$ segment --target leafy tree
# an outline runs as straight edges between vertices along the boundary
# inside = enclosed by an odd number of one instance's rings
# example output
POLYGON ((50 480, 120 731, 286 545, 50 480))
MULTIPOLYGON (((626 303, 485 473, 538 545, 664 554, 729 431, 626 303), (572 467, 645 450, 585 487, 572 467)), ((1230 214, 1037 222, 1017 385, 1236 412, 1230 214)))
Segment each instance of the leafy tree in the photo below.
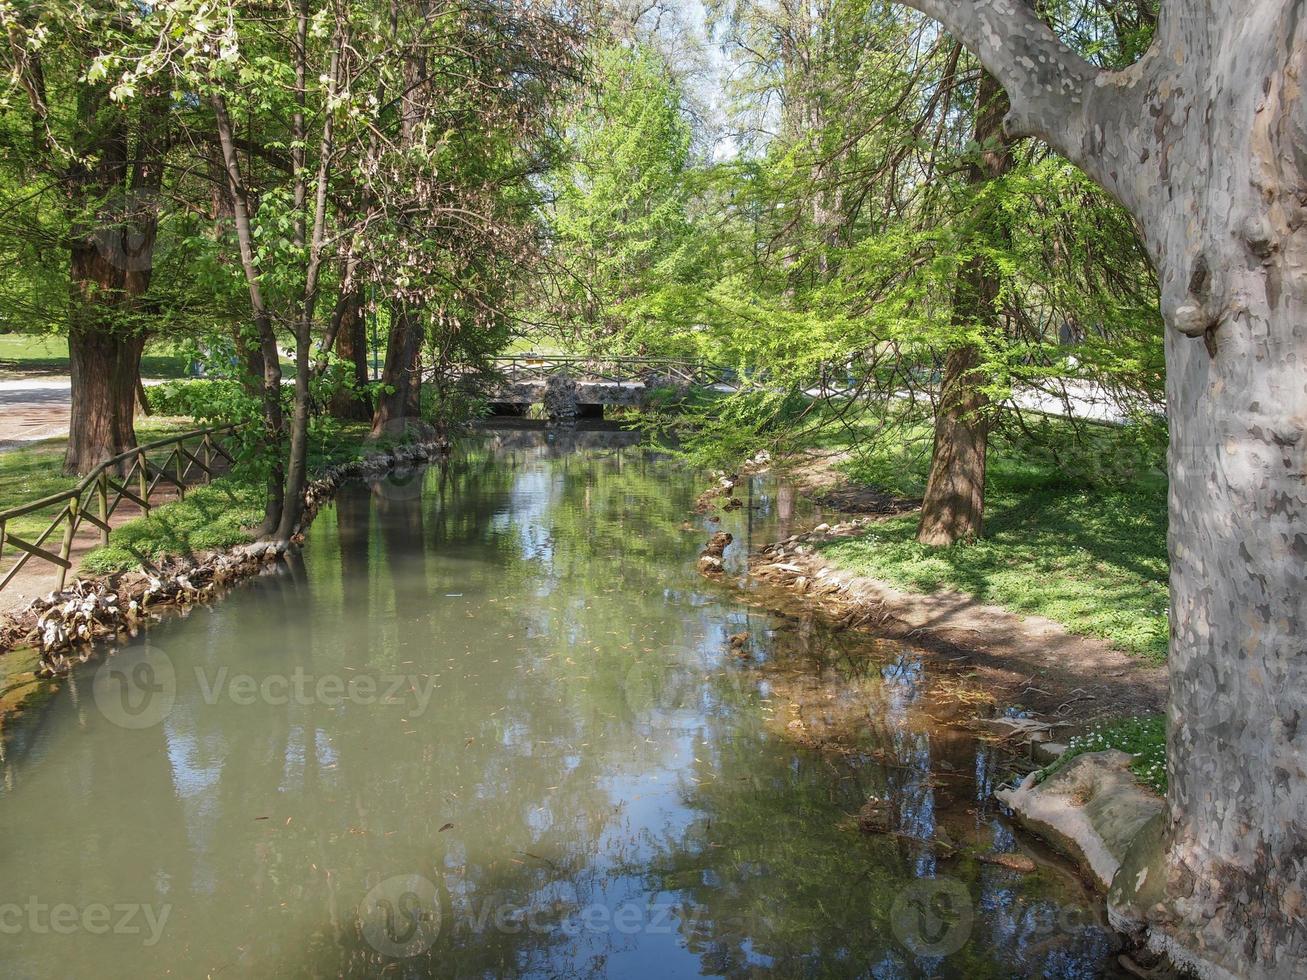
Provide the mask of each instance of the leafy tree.
POLYGON ((550 176, 556 258, 575 274, 561 298, 571 326, 590 347, 639 351, 660 342, 661 326, 652 314, 661 290, 678 279, 691 227, 686 214, 691 129, 683 115, 681 91, 656 51, 639 43, 604 43, 590 52, 591 78, 565 119, 567 163, 550 176))
POLYGON ((35 301, 51 320, 66 322, 72 387, 71 422, 64 468, 79 474, 136 444, 133 424, 141 354, 150 322, 147 298, 152 280, 165 156, 169 139, 170 91, 157 83, 144 86, 128 108, 122 104, 126 90, 103 70, 102 57, 120 46, 136 44, 155 30, 158 16, 153 9, 111 0, 21 4, 6 0, 0 4, 0 22, 8 41, 0 55, 8 72, 0 92, 4 131, 6 177, 19 191, 20 224, 8 230, 23 235, 31 230, 64 253, 67 286, 65 316, 55 315, 53 296, 35 301))

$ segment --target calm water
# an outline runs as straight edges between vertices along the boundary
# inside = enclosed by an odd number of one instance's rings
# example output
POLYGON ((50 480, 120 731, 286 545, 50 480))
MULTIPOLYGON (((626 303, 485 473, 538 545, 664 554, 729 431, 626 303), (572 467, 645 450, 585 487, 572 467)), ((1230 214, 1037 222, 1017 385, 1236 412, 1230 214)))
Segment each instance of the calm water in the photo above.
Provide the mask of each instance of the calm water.
MULTIPOLYGON (((6 977, 479 976, 1107 976, 1112 943, 1077 884, 1054 864, 1026 877, 975 860, 974 853, 1017 848, 1014 832, 988 796, 1002 760, 988 747, 938 724, 930 674, 910 648, 839 636, 752 607, 693 568, 707 523, 683 531, 700 482, 639 449, 546 447, 535 433, 517 433, 468 447, 446 466, 350 488, 317 519, 302 560, 84 666, 59 696, 12 727, 6 741, 0 802, 0 974, 6 977), (787 738, 796 717, 808 726, 851 713, 865 733, 865 752, 827 759, 787 738), (869 795, 884 799, 897 835, 863 835, 848 825, 869 795), (727 638, 748 631, 741 657, 727 638)), ((748 491, 753 507, 727 515, 722 526, 758 545, 801 516, 793 497, 758 479, 748 491)))

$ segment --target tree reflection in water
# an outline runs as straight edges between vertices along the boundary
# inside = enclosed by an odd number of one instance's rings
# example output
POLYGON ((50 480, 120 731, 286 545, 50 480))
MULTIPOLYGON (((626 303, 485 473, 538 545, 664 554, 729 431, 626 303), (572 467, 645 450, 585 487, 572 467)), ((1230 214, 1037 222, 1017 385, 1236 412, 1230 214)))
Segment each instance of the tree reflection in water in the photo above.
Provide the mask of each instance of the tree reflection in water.
MULTIPOLYGON (((0 852, 3 901, 167 903, 173 909, 158 945, 146 948, 137 936, 19 932, 0 946, 4 975, 140 976, 167 962, 179 975, 456 976, 845 976, 1100 976, 1109 970, 1109 936, 1088 914, 1088 898, 1053 866, 1028 879, 975 861, 976 850, 1011 850, 1017 841, 989 795, 1003 759, 963 731, 934 721, 945 709, 931 699, 938 672, 912 650, 758 610, 736 592, 744 548, 733 549, 726 582, 706 582, 693 565, 709 524, 684 531, 700 482, 659 455, 619 445, 584 446, 519 432, 469 446, 441 465, 346 489, 314 525, 305 554, 208 608, 157 626, 148 637, 176 666, 176 705, 161 723, 139 731, 116 727, 87 694, 96 664, 88 664, 62 695, 9 731, 0 833, 23 844, 0 852), (390 960, 361 929, 360 912, 394 880, 430 882, 439 929, 420 956, 390 960), (285 676, 297 671, 316 678, 405 680, 388 698, 237 702, 220 678, 285 676), (912 892, 920 880, 951 883, 972 918, 958 947, 944 952, 914 924, 941 896, 912 892), (797 743, 787 724, 796 710, 805 733, 853 725, 848 750, 829 755, 797 743), (849 820, 871 796, 888 802, 893 834, 864 835, 849 820), (746 658, 734 655, 727 638, 747 630, 746 658)), ((752 508, 723 515, 722 528, 757 543, 804 519, 801 499, 761 477, 745 488, 752 508)), ((121 665, 145 655, 139 638, 114 654, 121 665)), ((404 926, 405 894, 380 908, 404 926)))

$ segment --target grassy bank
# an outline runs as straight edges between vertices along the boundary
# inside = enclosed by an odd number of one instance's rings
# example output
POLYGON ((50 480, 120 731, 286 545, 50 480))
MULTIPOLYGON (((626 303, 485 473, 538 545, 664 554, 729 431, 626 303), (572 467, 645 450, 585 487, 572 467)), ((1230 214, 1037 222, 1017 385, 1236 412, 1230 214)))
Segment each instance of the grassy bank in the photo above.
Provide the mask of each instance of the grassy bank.
POLYGON ((1098 725, 1089 731, 1072 739, 1063 755, 1038 774, 1040 781, 1053 774, 1079 755, 1111 749, 1123 751, 1133 756, 1132 770, 1141 782, 1160 794, 1165 794, 1167 787, 1166 758, 1166 730, 1165 717, 1160 714, 1142 717, 1122 719, 1108 724, 1098 725))
MULTIPOLYGON (((941 549, 927 548, 915 542, 916 515, 886 520, 861 537, 827 545, 823 553, 834 564, 914 592, 954 590, 1022 614, 1037 614, 1058 622, 1074 633, 1102 638, 1123 650, 1160 664, 1165 658, 1169 633, 1166 534, 1166 480, 1157 467, 1156 449, 1141 452, 1139 432, 1095 427, 1081 445, 1073 445, 1070 432, 1053 424, 1046 434, 1062 443, 1059 454, 1024 438, 996 438, 990 451, 985 535, 980 541, 941 549), (1105 459, 1121 464, 1107 472, 1105 459)), ((855 457, 843 467, 852 481, 879 485, 907 495, 921 495, 928 459, 922 451, 855 457)))
MULTIPOLYGON (((62 473, 67 440, 61 437, 32 443, 0 453, 0 510, 18 506, 76 486, 83 478, 62 473)), ((137 440, 142 444, 196 427, 190 419, 170 418, 154 418, 138 421, 136 426, 137 440)), ((18 518, 7 526, 9 531, 26 538, 41 531, 48 525, 58 508, 18 518)))
MULTIPOLYGON (((154 509, 149 517, 135 519, 114 530, 109 545, 90 552, 82 561, 82 571, 99 574, 137 569, 169 558, 234 547, 253 540, 253 530, 262 522, 265 497, 264 474, 256 465, 243 465, 211 483, 188 492, 186 499, 167 503, 154 509)), ((367 441, 368 426, 359 423, 335 429, 314 438, 309 453, 309 471, 314 474, 331 465, 346 462, 379 452, 395 445, 393 441, 367 441)))

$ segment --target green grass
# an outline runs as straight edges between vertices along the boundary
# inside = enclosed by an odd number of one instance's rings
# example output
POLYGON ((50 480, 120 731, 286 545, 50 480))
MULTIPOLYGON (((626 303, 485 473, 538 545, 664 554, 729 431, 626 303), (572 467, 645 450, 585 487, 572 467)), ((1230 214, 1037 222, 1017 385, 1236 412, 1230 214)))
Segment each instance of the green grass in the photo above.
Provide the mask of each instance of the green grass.
MULTIPOLYGON (((64 475, 62 468, 67 439, 63 437, 37 442, 0 453, 0 510, 18 506, 76 486, 82 477, 64 475)), ((193 428, 195 424, 187 419, 155 419, 136 423, 137 442, 145 443, 193 428)), ((19 518, 7 524, 7 530, 29 540, 44 529, 57 512, 57 507, 19 518)))
MULTIPOLYGON (((69 369, 67 340, 63 336, 16 334, 0 334, 0 371, 27 373, 55 373, 66 374, 69 369)), ((190 363, 188 358, 159 347, 148 345, 141 362, 142 376, 146 378, 180 378, 188 376, 190 363)))
POLYGON ((81 564, 81 570, 97 574, 129 570, 155 564, 166 557, 229 548, 252 540, 251 528, 257 526, 263 519, 264 490, 256 475, 229 474, 206 486, 197 487, 188 493, 185 500, 174 501, 155 508, 149 517, 135 519, 113 530, 109 546, 98 548, 87 554, 81 564))
MULTIPOLYGON (((951 589, 1023 614, 1037 614, 1055 621, 1077 634, 1102 638, 1121 649, 1157 664, 1165 660, 1169 635, 1166 479, 1141 464, 1125 477, 1101 479, 1071 464, 1065 451, 1059 464, 1001 439, 991 449, 984 537, 979 541, 934 549, 916 543, 916 515, 885 520, 858 538, 831 543, 822 552, 835 565, 920 593, 951 589)), ((887 456, 864 458, 850 464, 851 475, 863 482, 888 484, 900 492, 920 494, 924 467, 920 460, 887 456)), ((1095 445, 1080 448, 1084 459, 1127 458, 1134 447, 1135 433, 1108 430, 1094 435, 1095 445)))
POLYGON ((1166 758, 1166 721, 1162 714, 1125 719, 1098 726, 1070 741, 1066 752, 1053 763, 1039 772, 1037 778, 1041 782, 1078 756, 1086 753, 1117 749, 1134 756, 1131 768, 1140 781, 1160 794, 1165 794, 1167 787, 1166 758))
MULTIPOLYGON (((253 540, 253 531, 263 520, 265 480, 256 467, 247 466, 189 492, 185 500, 169 502, 152 510, 151 515, 128 522, 112 532, 109 545, 86 554, 80 569, 98 574, 132 570, 153 565, 166 558, 229 548, 253 540)), ((356 424, 335 429, 315 439, 308 458, 311 473, 332 464, 348 461, 383 450, 394 443, 386 441, 366 442, 368 425, 356 424)))

